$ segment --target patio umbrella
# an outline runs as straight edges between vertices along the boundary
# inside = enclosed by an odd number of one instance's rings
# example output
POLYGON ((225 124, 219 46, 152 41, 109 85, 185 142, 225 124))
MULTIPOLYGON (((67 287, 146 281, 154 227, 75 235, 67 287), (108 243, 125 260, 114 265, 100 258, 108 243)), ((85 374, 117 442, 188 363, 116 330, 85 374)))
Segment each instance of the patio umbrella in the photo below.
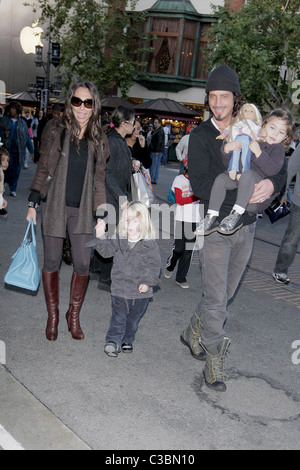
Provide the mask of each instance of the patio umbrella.
POLYGON ((113 110, 120 106, 128 107, 133 108, 133 104, 129 101, 128 101, 123 98, 115 96, 106 96, 101 99, 102 109, 105 110, 113 110))
POLYGON ((35 95, 29 92, 25 91, 23 92, 19 92, 12 95, 7 98, 7 101, 18 101, 23 105, 33 105, 38 103, 38 101, 35 95))
POLYGON ((161 98, 152 100, 140 104, 134 107, 136 112, 145 113, 155 115, 160 118, 167 118, 183 120, 189 119, 190 120, 196 116, 200 117, 200 114, 177 102, 177 101, 165 98, 161 98))

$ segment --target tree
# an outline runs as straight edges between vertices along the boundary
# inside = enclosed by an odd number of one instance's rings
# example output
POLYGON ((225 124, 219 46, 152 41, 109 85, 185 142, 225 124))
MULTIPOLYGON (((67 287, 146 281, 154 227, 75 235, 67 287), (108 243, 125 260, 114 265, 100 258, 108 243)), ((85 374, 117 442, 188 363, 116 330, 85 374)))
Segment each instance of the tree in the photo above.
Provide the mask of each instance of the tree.
POLYGON ((76 79, 84 79, 92 81, 96 84, 101 94, 110 89, 116 85, 120 87, 122 95, 126 97, 129 89, 135 79, 142 64, 137 60, 140 31, 140 26, 144 19, 143 13, 135 11, 137 0, 39 0, 35 0, 34 4, 29 4, 40 16, 40 23, 48 24, 51 17, 52 33, 52 40, 61 43, 61 70, 64 88, 68 88, 71 82, 76 79))
POLYGON ((292 108, 295 94, 295 84, 300 77, 299 68, 300 36, 300 23, 299 0, 249 0, 238 10, 233 10, 228 7, 213 6, 214 14, 219 20, 212 25, 209 35, 210 41, 208 49, 208 58, 209 68, 225 63, 235 69, 239 75, 242 90, 248 101, 252 102, 261 108, 265 106, 272 108, 282 106, 292 108))

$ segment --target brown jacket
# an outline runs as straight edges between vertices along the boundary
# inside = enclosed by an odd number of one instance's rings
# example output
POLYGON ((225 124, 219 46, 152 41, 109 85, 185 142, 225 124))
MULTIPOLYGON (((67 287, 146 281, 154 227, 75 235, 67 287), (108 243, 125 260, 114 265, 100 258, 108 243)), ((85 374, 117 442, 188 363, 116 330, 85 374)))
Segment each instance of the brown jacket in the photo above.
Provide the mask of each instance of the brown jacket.
MULTIPOLYGON (((44 235, 64 238, 66 233, 65 200, 66 184, 70 142, 70 135, 66 131, 61 119, 53 119, 47 125, 43 133, 40 154, 40 158, 36 174, 30 189, 39 193, 44 200, 47 196, 42 222, 43 230, 44 235)), ((105 177, 106 162, 109 156, 109 148, 107 139, 104 133, 94 158, 93 148, 89 147, 87 168, 78 219, 78 223, 74 233, 79 234, 93 234, 93 212, 95 213, 100 205, 106 204, 105 177)))

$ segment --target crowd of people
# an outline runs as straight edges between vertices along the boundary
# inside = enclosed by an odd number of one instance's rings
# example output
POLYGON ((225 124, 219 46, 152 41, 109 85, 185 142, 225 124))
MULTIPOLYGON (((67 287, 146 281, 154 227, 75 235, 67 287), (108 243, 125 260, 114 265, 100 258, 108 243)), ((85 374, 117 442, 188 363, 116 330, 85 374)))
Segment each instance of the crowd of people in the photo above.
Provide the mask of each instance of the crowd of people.
MULTIPOLYGON (((106 336, 105 354, 116 358, 120 352, 131 353, 139 323, 146 311, 161 272, 169 280, 178 263, 176 281, 182 289, 188 289, 187 275, 191 260, 192 248, 198 237, 205 237, 200 253, 202 277, 202 292, 199 304, 181 335, 181 342, 188 347, 193 357, 205 362, 204 370, 205 384, 216 391, 225 391, 225 356, 230 343, 224 328, 229 300, 233 298, 252 251, 257 213, 262 210, 279 194, 282 200, 291 199, 291 213, 288 227, 279 252, 273 276, 276 282, 288 284, 288 269, 294 260, 300 237, 300 146, 296 148, 287 165, 285 153, 295 135, 294 119, 287 110, 274 110, 264 118, 259 138, 249 140, 249 167, 239 163, 232 178, 232 152, 241 150, 243 143, 228 138, 234 118, 246 102, 240 88, 238 75, 228 66, 219 66, 210 73, 206 87, 206 107, 211 117, 199 126, 192 127, 177 148, 177 157, 182 163, 180 174, 175 178, 172 189, 177 207, 176 212, 175 244, 163 270, 149 210, 141 201, 132 201, 131 180, 134 171, 144 170, 154 185, 158 182, 160 166, 166 163, 166 150, 171 129, 156 118, 148 132, 144 133, 133 109, 120 106, 112 113, 111 122, 103 123, 98 90, 92 82, 79 81, 70 86, 62 115, 45 119, 40 111, 29 123, 22 117, 19 103, 10 102, 0 122, 2 144, 0 183, 4 172, 11 196, 16 196, 16 187, 22 166, 26 165, 26 147, 37 165, 36 173, 30 189, 27 218, 37 224, 37 209, 41 206, 44 258, 42 276, 47 312, 46 339, 54 342, 58 337, 60 284, 59 275, 64 240, 69 237, 72 253, 73 271, 70 286, 69 308, 66 314, 67 325, 74 339, 81 340, 85 337, 80 324, 80 313, 88 287, 90 272, 99 273, 101 283, 111 292, 112 314, 110 326, 106 336), (200 221, 199 203, 204 205, 206 217, 200 221), (228 232, 221 224, 230 217, 228 232), (222 183, 216 192, 215 183, 221 175, 222 183), (292 191, 290 184, 295 177, 296 182, 292 191), (114 212, 114 219, 110 218, 110 212, 114 212)), ((1 194, 0 209, 6 211, 8 204, 1 194)), ((250 113, 244 121, 255 119, 250 113)))

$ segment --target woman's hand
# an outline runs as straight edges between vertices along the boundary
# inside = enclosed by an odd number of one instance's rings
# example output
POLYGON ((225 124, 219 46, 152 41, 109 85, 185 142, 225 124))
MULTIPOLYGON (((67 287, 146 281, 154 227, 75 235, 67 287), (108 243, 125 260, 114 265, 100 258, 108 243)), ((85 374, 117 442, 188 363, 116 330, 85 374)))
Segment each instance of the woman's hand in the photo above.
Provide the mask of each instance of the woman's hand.
POLYGON ((132 160, 133 167, 135 171, 139 171, 139 170, 141 166, 141 162, 138 160, 132 160))
POLYGON ((145 137, 141 134, 139 134, 138 137, 139 143, 142 149, 143 148, 145 147, 145 137))
POLYGON ((34 224, 35 226, 37 222, 36 209, 32 208, 29 208, 27 214, 27 215, 26 219, 29 223, 32 218, 34 224))

